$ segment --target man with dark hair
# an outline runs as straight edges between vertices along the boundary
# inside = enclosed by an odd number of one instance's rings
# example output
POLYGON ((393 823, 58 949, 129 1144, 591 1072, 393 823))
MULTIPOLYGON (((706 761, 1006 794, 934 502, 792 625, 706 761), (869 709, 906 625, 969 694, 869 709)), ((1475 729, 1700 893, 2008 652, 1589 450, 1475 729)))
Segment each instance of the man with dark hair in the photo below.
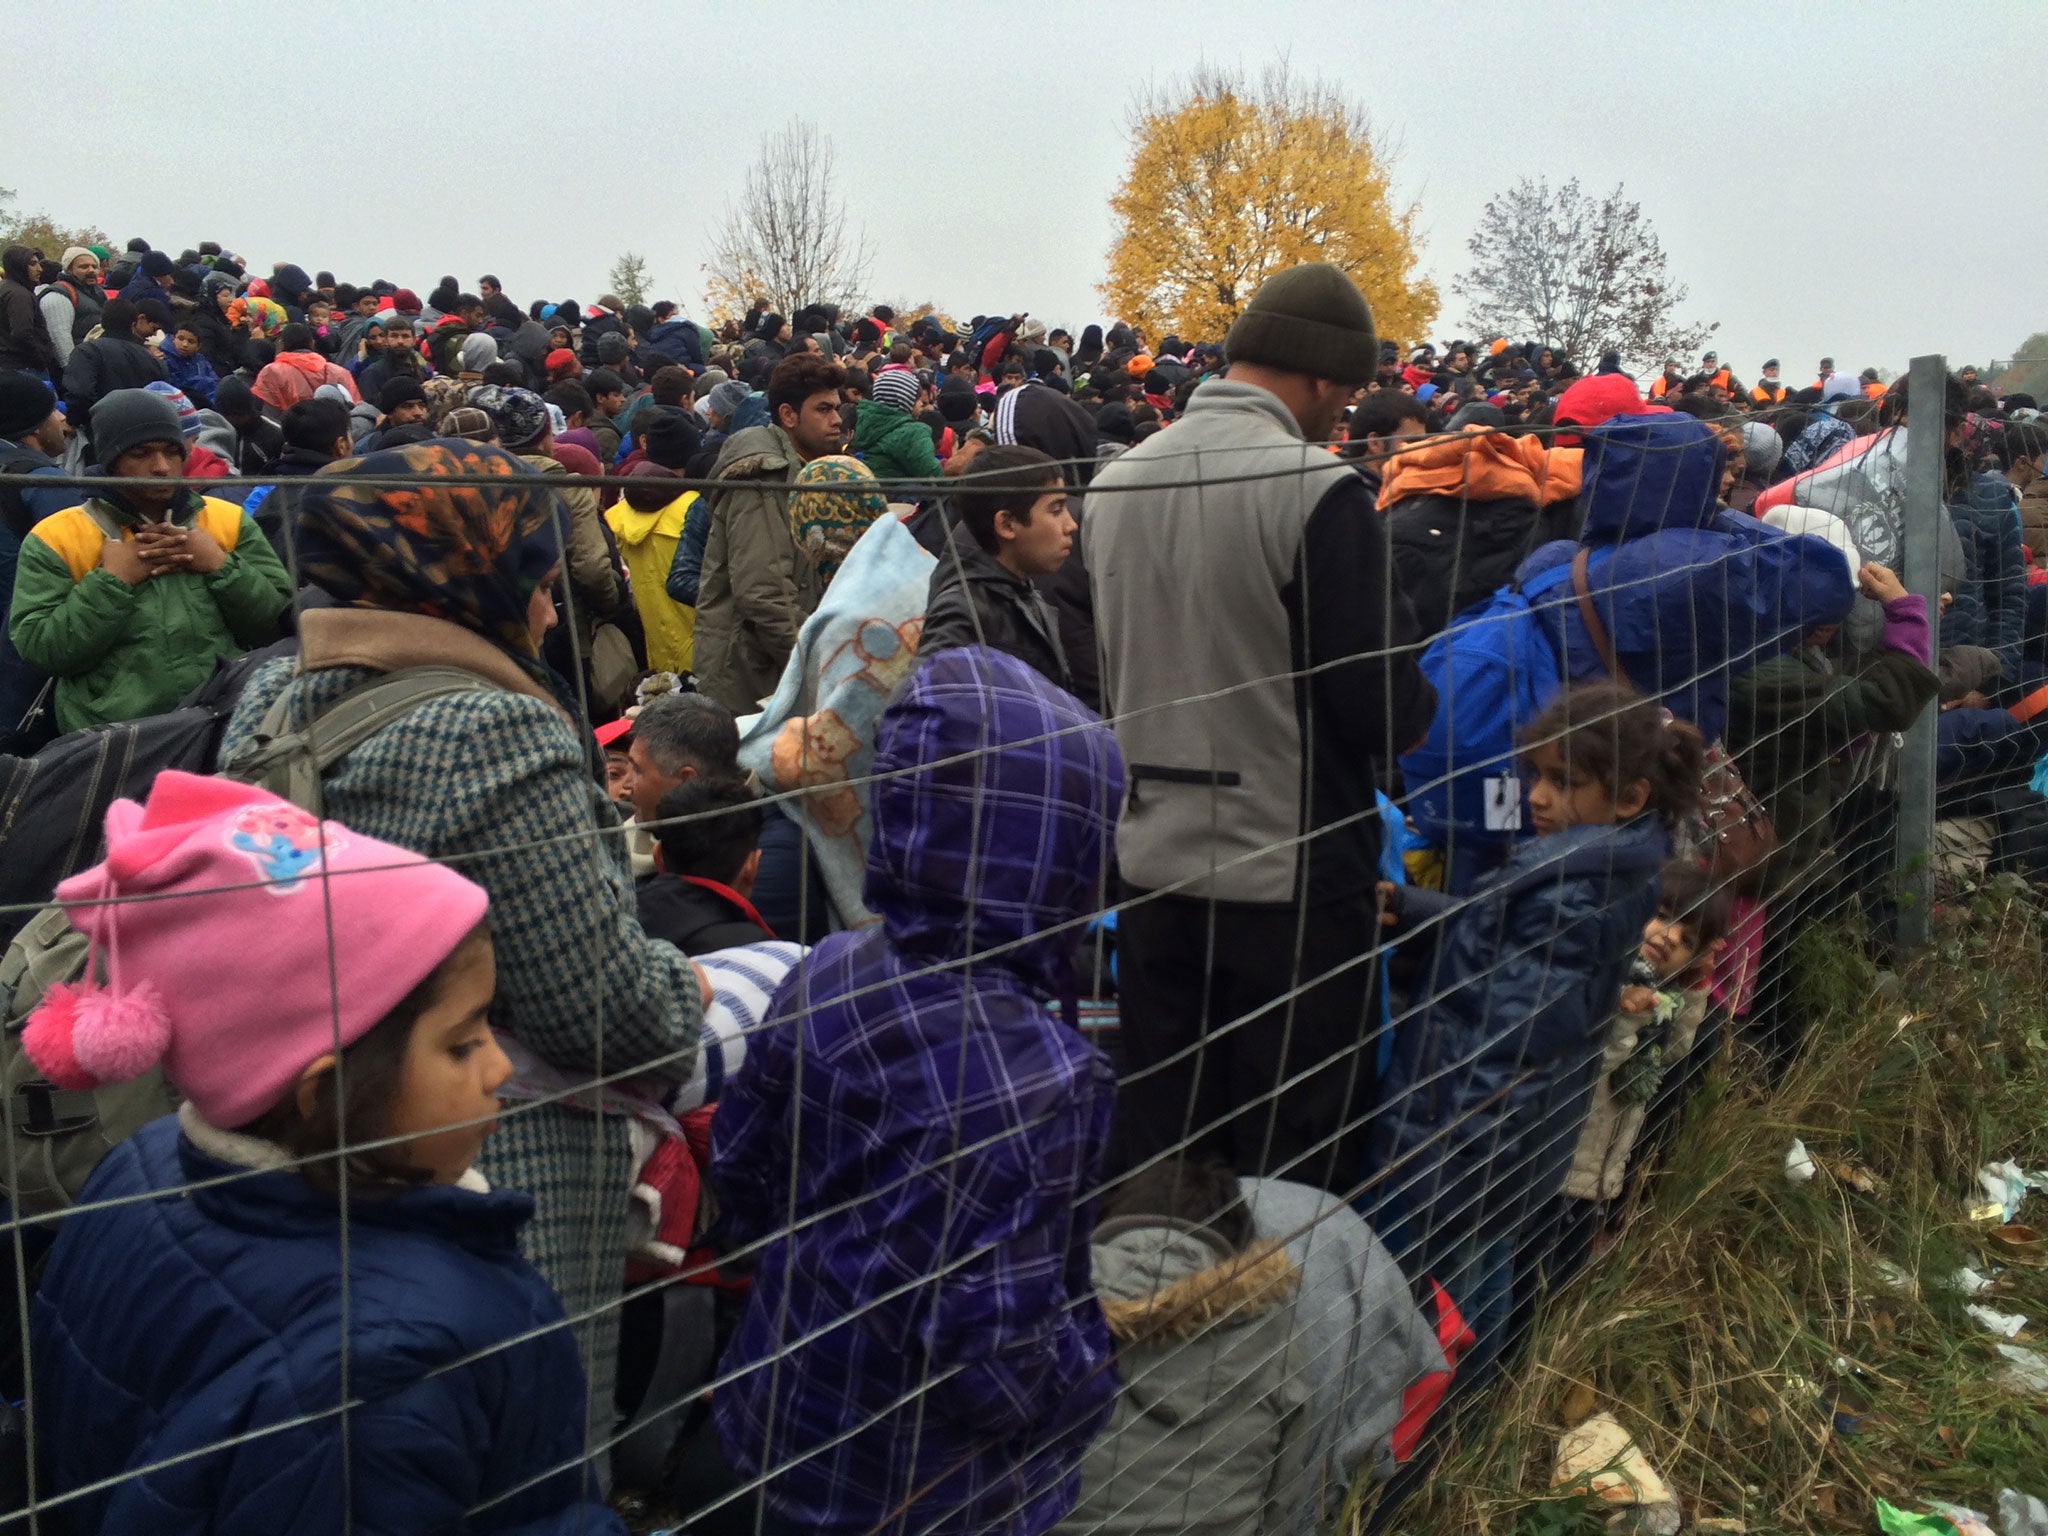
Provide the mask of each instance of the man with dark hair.
POLYGON ((627 391, 623 378, 613 370, 600 367, 585 374, 582 381, 592 400, 594 412, 584 423, 597 443, 596 453, 602 465, 610 465, 617 454, 622 437, 615 420, 626 409, 627 391))
POLYGON ((246 380, 236 373, 222 378, 216 389, 214 407, 228 424, 234 434, 230 458, 237 474, 254 475, 268 473, 283 451, 283 439, 280 427, 265 417, 246 380))
POLYGON ((366 399, 377 399, 386 383, 401 377, 423 382, 426 375, 426 362, 417 349, 410 320, 394 309, 366 327, 363 333, 364 358, 356 373, 358 388, 366 399))
POLYGON ((1132 897, 1119 925, 1120 998, 1127 1072, 1117 1106, 1121 1155, 1133 1165, 1178 1144, 1253 1171, 1348 1191, 1366 1167, 1368 1118, 1376 1101, 1376 884, 1380 856, 1375 767, 1424 738, 1436 698, 1416 666, 1417 621, 1394 581, 1387 531, 1354 467, 1321 451, 1356 390, 1377 374, 1379 348, 1369 305, 1340 267, 1308 262, 1268 278, 1233 324, 1225 342, 1230 374, 1199 385, 1174 428, 1128 450, 1097 472, 1082 532, 1103 656, 1104 712, 1113 717, 1131 781, 1116 835, 1121 872, 1132 897), (1227 621, 1183 645, 1190 593, 1227 621), (1227 485, 1187 474, 1194 457, 1229 465, 1227 485))
POLYGON ((22 659, 57 676, 54 698, 58 727, 65 731, 163 713, 213 673, 216 661, 274 641, 291 595, 291 583, 272 549, 238 505, 202 496, 183 476, 187 447, 177 412, 163 397, 138 388, 105 394, 93 411, 92 434, 109 475, 147 480, 147 487, 103 491, 39 522, 23 540, 9 619, 9 634, 22 659))
POLYGON ((588 436, 590 420, 596 411, 589 392, 580 380, 568 379, 555 384, 543 394, 544 401, 562 411, 567 430, 584 432, 588 436))
POLYGON ((693 376, 688 369, 678 364, 658 369, 649 381, 649 393, 654 405, 690 410, 693 403, 692 392, 693 376))
POLYGON ((1368 394, 1352 408, 1343 456, 1358 463, 1360 473, 1377 497, 1383 478, 1384 460, 1411 439, 1427 435, 1431 429, 1429 409, 1411 395, 1399 390, 1382 390, 1368 394))
POLYGON ((845 383, 845 369, 819 355, 806 353, 787 357, 773 369, 767 393, 771 422, 734 433, 723 445, 710 477, 721 484, 707 495, 709 520, 699 581, 694 656, 700 688, 737 714, 753 714, 778 683, 802 622, 817 604, 818 588, 814 571, 796 543, 789 521, 786 490, 804 464, 838 451, 841 441, 840 392, 845 383))
POLYGON ((985 449, 959 481, 955 499, 961 516, 933 571, 918 652, 922 656, 952 647, 982 645, 1011 654, 1071 693, 1071 672, 1060 640, 1058 612, 1032 581, 1057 572, 1069 557, 1076 525, 1067 505, 1067 493, 1058 462, 1033 447, 1001 445, 985 449))
POLYGON ((678 785, 660 798, 655 843, 656 875, 637 891, 641 927, 652 937, 663 939, 692 956, 773 939, 774 934, 749 899, 760 866, 763 814, 757 794, 744 775, 735 772, 716 776, 699 776, 678 785))
POLYGON ((167 308, 152 299, 140 307, 125 298, 110 300, 102 315, 102 335, 76 347, 64 371, 65 419, 90 440, 89 423, 93 406, 103 397, 118 390, 143 388, 149 383, 166 377, 160 354, 147 343, 170 321, 167 308))
POLYGON ((272 471, 278 478, 277 484, 253 487, 243 502, 243 508, 282 559, 295 570, 292 532, 304 490, 303 481, 328 465, 351 454, 350 409, 332 398, 311 398, 294 404, 284 415, 282 424, 283 448, 272 471))

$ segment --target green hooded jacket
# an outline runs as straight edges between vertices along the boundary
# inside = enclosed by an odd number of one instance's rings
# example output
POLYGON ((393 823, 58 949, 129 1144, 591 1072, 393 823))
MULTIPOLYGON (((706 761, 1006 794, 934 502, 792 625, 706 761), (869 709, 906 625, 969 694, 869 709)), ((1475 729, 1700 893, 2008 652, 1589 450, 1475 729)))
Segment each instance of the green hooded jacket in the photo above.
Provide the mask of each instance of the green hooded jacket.
MULTIPOLYGON (((867 398, 857 403, 852 448, 876 479, 883 482, 917 479, 937 479, 941 473, 930 428, 905 412, 867 398)), ((894 493, 891 500, 904 500, 908 497, 894 493)))

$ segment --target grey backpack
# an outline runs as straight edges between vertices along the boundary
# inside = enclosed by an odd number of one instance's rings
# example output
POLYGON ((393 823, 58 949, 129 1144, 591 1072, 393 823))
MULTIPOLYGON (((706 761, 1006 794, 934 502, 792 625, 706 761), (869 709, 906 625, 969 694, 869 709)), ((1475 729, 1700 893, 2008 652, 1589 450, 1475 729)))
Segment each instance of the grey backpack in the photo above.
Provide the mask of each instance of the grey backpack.
MULTIPOLYGON (((51 986, 78 980, 85 971, 89 945, 59 903, 46 906, 13 938, 0 962, 0 1106, 4 1106, 6 1149, 0 1191, 19 1214, 42 1214, 71 1207, 89 1174, 108 1150, 146 1123, 176 1109, 178 1097, 160 1070, 88 1091, 63 1090, 42 1077, 20 1044, 25 1021, 51 986)), ((297 729, 290 728, 286 698, 274 702, 247 743, 219 769, 224 777, 259 786, 319 815, 321 778, 357 746, 426 702, 453 694, 499 687, 476 673, 451 666, 421 666, 383 675, 350 691, 297 729)))

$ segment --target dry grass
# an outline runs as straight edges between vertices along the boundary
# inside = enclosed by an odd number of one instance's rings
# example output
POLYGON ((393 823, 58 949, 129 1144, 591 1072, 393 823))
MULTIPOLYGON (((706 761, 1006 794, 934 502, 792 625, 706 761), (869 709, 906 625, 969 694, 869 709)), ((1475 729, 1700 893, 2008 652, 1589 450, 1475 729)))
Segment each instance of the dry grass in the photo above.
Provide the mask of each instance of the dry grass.
MULTIPOLYGON (((1634 1430, 1678 1495, 1685 1518, 1739 1516, 1751 1532, 1870 1531, 1874 1496, 1911 1508, 1937 1497, 1989 1510, 2003 1485, 2048 1494, 2048 1403, 2001 1387, 1994 1339, 1964 1315, 1965 1298, 1940 1284, 1965 1261, 1985 1270, 2001 1246, 1968 1217, 1980 1164, 2010 1157, 2028 1168, 2048 1167, 2048 974, 2040 912, 2021 889, 1996 885, 1943 916, 1937 943, 1896 978, 1879 973, 1848 934, 1814 931, 1802 945, 1798 969, 1801 1004, 1815 1020, 1810 1050, 1776 1092, 1762 1093, 1740 1054, 1696 1099, 1668 1159, 1645 1180, 1621 1243, 1576 1285, 1543 1308, 1527 1360, 1469 1409, 1456 1450, 1387 1528, 1410 1533, 1486 1532, 1539 1536, 1606 1529, 1582 1504, 1547 1497, 1554 1445, 1569 1416, 1604 1408, 1634 1430), (1847 1379, 1870 1401, 1857 1433, 1838 1433, 1821 1392, 1847 1379), (1801 1136, 1823 1172, 1804 1186, 1786 1180, 1784 1153, 1801 1136), (1887 1262, 1917 1278, 1917 1294, 1902 1295, 1885 1281, 1887 1262)), ((2036 1320, 2032 1333, 2048 1341, 2048 1269, 2011 1265, 1982 1303, 2036 1320)), ((2048 1228, 2048 1199, 2037 1195, 2024 1219, 2048 1228)))

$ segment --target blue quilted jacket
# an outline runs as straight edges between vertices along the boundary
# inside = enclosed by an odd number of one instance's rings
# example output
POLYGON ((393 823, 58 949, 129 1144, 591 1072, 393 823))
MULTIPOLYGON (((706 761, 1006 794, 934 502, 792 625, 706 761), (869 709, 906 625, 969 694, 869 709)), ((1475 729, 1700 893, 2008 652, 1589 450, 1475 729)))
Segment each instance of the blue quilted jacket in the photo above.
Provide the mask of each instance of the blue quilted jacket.
MULTIPOLYGON (((265 1536, 323 1533, 621 1533, 617 1516, 579 1495, 585 1397, 574 1341, 565 1327, 503 1342, 563 1320, 562 1305, 517 1251, 516 1235, 534 1208, 529 1195, 442 1186, 352 1203, 349 1236, 348 1457, 336 1408, 342 1399, 342 1283, 336 1202, 287 1169, 258 1170, 205 1153, 165 1117, 108 1152, 83 1192, 85 1205, 225 1179, 180 1196, 82 1210, 65 1220, 34 1303, 32 1337, 38 1446, 59 1494, 134 1470, 138 1475, 63 1506, 74 1532, 265 1536)), ((268 1145, 212 1131, 205 1140, 250 1149, 268 1145)))
MULTIPOLYGON (((1654 818, 1641 817, 1620 827, 1574 827, 1528 843, 1455 914, 1440 945, 1436 967, 1417 995, 1435 998, 1405 1036, 1385 1085, 1377 1136, 1380 1168, 1392 1170, 1386 1184, 1448 1248, 1459 1233, 1502 1229, 1562 1187, 1598 1074, 1604 1033, 1646 922, 1657 910, 1668 837, 1654 818)), ((1415 918, 1426 894, 1402 890, 1402 915, 1415 918)))

